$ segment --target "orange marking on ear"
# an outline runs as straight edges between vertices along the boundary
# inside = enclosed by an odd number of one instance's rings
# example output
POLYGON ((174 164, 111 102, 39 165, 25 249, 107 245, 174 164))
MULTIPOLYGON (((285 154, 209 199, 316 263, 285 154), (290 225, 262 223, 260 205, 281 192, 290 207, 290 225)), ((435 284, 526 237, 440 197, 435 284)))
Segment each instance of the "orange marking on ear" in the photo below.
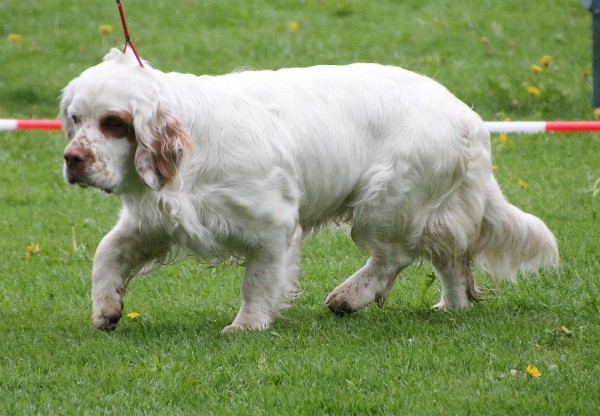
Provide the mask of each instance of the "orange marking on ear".
POLYGON ((169 183, 175 176, 180 162, 184 152, 191 148, 191 139, 187 130, 183 125, 179 118, 170 113, 165 113, 161 116, 165 118, 164 119, 160 129, 155 131, 156 135, 155 137, 157 145, 154 150, 155 151, 156 163, 158 171, 165 183, 169 183))

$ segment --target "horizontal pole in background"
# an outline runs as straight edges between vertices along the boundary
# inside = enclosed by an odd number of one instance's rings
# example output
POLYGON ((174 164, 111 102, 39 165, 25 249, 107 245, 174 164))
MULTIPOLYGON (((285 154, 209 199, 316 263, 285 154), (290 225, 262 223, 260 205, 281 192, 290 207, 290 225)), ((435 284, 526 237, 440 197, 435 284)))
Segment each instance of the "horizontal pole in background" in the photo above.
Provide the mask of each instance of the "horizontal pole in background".
MULTIPOLYGON (((581 132, 600 131, 600 121, 503 121, 501 122, 484 122, 485 125, 491 133, 532 133, 555 132, 581 132)), ((26 120, 0 119, 0 131, 17 130, 58 130, 62 129, 62 125, 60 121, 56 120, 26 120)))
POLYGON ((486 122, 484 123, 491 133, 532 133, 555 132, 581 132, 600 131, 600 121, 507 121, 505 122, 486 122))
POLYGON ((62 129, 62 125, 60 121, 56 120, 26 120, 4 119, 0 119, 0 131, 15 130, 58 130, 62 129))

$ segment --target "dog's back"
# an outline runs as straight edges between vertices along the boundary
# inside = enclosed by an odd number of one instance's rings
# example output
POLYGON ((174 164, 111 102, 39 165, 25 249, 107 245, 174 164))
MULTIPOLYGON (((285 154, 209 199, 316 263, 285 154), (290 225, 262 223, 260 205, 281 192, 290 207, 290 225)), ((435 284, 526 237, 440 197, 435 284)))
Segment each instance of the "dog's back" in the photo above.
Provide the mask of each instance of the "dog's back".
MULTIPOLYGON (((291 155, 303 197, 300 213, 306 228, 327 220, 347 217, 356 206, 373 198, 374 187, 384 186, 383 174, 393 178, 389 184, 405 195, 410 188, 411 197, 423 202, 437 193, 445 193, 465 168, 469 147, 477 146, 489 149, 489 140, 471 144, 465 132, 471 124, 480 122, 479 117, 438 83, 428 78, 400 68, 373 64, 355 64, 346 66, 322 66, 265 71, 248 71, 208 78, 217 90, 225 91, 230 99, 244 100, 248 107, 256 106, 266 110, 260 120, 266 130, 272 126, 273 134, 264 134, 261 138, 270 148, 282 147, 282 153, 291 155), (418 186, 424 178, 433 186, 418 186)), ((239 126, 247 131, 254 120, 243 119, 239 126)))
MULTIPOLYGON (((260 139, 287 156, 298 181, 300 196, 300 222, 305 231, 316 228, 330 220, 344 220, 352 223, 354 240, 369 252, 377 230, 389 239, 402 240, 409 257, 443 258, 453 261, 467 253, 480 265, 498 277, 514 278, 522 263, 513 259, 510 267, 498 259, 512 256, 497 254, 503 244, 497 243, 492 250, 495 232, 502 241, 512 232, 525 232, 522 227, 500 227, 501 223, 519 223, 515 209, 505 201, 493 177, 489 134, 479 116, 441 85, 430 78, 397 67, 374 64, 353 64, 344 66, 322 66, 282 69, 275 71, 244 71, 206 79, 212 86, 232 99, 263 110, 261 121, 266 132, 260 139), (499 209, 510 219, 501 221, 496 214, 499 209)), ((523 262, 530 269, 557 263, 556 244, 552 235, 546 228, 533 233, 543 239, 538 254, 523 262)), ((241 119, 240 128, 247 128, 253 122, 241 119)), ((516 252, 527 248, 518 244, 511 248, 516 252)))

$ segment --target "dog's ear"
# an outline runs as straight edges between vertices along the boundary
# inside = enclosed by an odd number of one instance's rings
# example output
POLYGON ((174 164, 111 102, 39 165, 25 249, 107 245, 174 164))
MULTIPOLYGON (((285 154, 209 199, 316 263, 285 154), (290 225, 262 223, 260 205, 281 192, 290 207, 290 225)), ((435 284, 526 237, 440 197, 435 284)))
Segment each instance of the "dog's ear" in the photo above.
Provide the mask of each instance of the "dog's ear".
POLYGON ((122 60, 125 54, 122 50, 115 48, 111 48, 111 50, 104 56, 103 61, 104 62, 115 61, 122 60))
POLYGON ((68 108, 72 101, 73 97, 73 82, 71 82, 63 89, 61 97, 60 108, 58 116, 58 119, 61 120, 65 137, 70 141, 74 137, 75 133, 75 128, 73 122, 68 114, 68 108))
MULTIPOLYGON (((128 48, 124 51, 116 48, 112 48, 103 58, 103 62, 112 62, 120 64, 131 65, 139 67, 138 57, 134 54, 132 49, 128 48)), ((141 60, 145 68, 149 68, 150 66, 146 60, 141 60)))
POLYGON ((186 152, 191 149, 191 139, 190 134, 179 118, 159 104, 156 109, 150 117, 134 116, 134 124, 136 133, 137 145, 134 161, 138 174, 145 184, 155 191, 159 190, 166 184, 172 181, 176 174, 181 160, 186 152))

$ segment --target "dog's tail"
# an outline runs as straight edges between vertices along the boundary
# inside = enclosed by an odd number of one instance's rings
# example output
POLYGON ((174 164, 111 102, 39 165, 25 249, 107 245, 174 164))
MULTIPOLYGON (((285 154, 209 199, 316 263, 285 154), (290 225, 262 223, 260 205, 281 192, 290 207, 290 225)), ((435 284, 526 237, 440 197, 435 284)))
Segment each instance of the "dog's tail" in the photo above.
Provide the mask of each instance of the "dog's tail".
POLYGON ((538 218, 521 210, 507 202, 493 176, 488 184, 486 205, 480 233, 473 255, 474 264, 490 273, 494 278, 516 280, 518 271, 529 272, 535 272, 543 268, 554 268, 558 267, 559 258, 557 244, 555 237, 545 224, 538 218))

